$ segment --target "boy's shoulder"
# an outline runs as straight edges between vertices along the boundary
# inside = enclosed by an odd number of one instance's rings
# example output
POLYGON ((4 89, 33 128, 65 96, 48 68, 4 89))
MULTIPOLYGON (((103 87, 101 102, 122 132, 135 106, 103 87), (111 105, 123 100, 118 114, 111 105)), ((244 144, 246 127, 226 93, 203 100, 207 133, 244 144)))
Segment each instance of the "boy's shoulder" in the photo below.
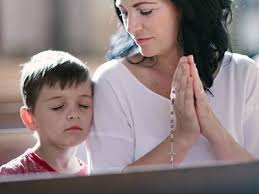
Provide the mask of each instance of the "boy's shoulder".
POLYGON ((42 172, 46 172, 46 168, 45 170, 35 159, 34 152, 30 149, 28 149, 21 155, 5 164, 0 167, 0 175, 7 175, 24 174, 42 172))
POLYGON ((3 175, 20 174, 24 174, 26 172, 28 161, 28 154, 31 154, 27 152, 29 151, 28 150, 21 155, 13 159, 7 163, 1 166, 0 169, 0 174, 3 175))

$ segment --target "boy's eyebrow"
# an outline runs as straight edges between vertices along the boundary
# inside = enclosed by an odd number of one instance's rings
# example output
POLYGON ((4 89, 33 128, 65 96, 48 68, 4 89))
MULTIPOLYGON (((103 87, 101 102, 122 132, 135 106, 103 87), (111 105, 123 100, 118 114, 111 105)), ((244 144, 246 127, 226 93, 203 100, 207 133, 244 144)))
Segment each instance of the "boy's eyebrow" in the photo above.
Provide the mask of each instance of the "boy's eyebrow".
POLYGON ((46 101, 49 101, 62 98, 62 96, 56 96, 48 98, 47 97, 46 101))
POLYGON ((87 95, 89 94, 86 95, 85 93, 84 95, 80 95, 80 97, 83 97, 92 98, 92 95, 87 95))
MULTIPOLYGON (((52 96, 54 97, 47 98, 46 101, 49 101, 59 99, 65 97, 63 96, 52 96)), ((92 95, 87 94, 83 94, 78 97, 80 97, 91 98, 92 100, 92 95)))

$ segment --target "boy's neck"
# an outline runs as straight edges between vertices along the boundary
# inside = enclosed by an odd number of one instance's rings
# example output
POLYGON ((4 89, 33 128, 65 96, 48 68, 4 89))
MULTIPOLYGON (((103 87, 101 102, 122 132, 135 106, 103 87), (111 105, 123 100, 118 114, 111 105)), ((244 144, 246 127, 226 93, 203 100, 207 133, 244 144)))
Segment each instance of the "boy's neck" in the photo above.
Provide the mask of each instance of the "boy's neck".
POLYGON ((74 174, 79 172, 80 170, 80 166, 77 156, 76 158, 76 153, 77 147, 67 148, 63 148, 51 146, 36 145, 33 150, 34 150, 36 154, 46 162, 54 169, 59 173, 68 174, 74 174))

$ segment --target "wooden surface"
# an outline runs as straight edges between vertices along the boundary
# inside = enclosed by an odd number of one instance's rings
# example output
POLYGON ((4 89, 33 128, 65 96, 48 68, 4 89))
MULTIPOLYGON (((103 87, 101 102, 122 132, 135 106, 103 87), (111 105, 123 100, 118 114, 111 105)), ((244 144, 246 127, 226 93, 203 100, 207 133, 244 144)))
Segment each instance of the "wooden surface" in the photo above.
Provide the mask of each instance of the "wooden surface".
POLYGON ((24 128, 24 126, 21 119, 20 120, 20 116, 19 113, 10 113, 8 114, 0 114, 0 131, 4 129, 11 129, 24 128))
POLYGON ((23 129, 0 130, 0 165, 6 163, 12 159, 18 156, 24 152, 27 149, 31 147, 36 143, 36 139, 33 137, 31 132, 27 129, 21 128, 23 129))
POLYGON ((24 58, 15 58, 1 57, 0 60, 0 65, 1 69, 0 74, 0 103, 13 102, 20 102, 21 100, 19 88, 20 71, 21 69, 19 66, 20 64, 25 62, 27 60, 24 58))
POLYGON ((0 192, 4 194, 27 194, 31 193, 44 194, 113 194, 194 194, 259 194, 259 162, 253 162, 255 163, 240 164, 221 166, 178 169, 171 169, 167 168, 159 170, 147 171, 143 168, 142 171, 118 174, 110 174, 94 176, 68 177, 55 177, 39 175, 28 177, 8 177, 0 178, 0 192))
POLYGON ((12 59, 5 58, 1 58, 0 63, 1 70, 0 73, 0 130, 2 129, 13 128, 18 128, 23 127, 19 115, 19 110, 22 103, 21 100, 22 102, 20 95, 19 87, 20 69, 19 64, 24 63, 25 59, 18 58, 12 59))

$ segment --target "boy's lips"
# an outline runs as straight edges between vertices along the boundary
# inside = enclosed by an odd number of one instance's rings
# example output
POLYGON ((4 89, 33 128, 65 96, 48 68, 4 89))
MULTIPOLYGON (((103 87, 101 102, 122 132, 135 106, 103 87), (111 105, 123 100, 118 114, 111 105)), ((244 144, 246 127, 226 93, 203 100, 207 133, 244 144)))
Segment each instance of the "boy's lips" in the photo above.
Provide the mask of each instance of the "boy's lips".
POLYGON ((64 130, 67 131, 77 131, 77 130, 81 131, 83 129, 77 126, 72 126, 64 130))

